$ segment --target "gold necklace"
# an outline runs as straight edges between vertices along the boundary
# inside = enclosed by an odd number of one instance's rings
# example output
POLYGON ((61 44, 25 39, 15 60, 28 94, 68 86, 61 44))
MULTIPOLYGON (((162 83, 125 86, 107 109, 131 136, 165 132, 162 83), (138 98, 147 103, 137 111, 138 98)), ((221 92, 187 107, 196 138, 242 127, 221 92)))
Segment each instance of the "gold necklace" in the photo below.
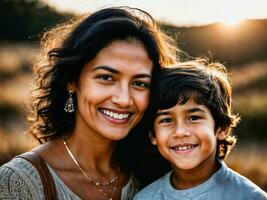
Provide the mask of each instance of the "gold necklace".
POLYGON ((74 156, 67 145, 65 138, 63 139, 63 143, 69 155, 73 161, 82 173, 87 179, 87 180, 95 186, 107 200, 112 200, 113 197, 115 193, 117 186, 118 181, 119 179, 120 171, 120 167, 118 167, 118 171, 117 176, 114 177, 110 180, 105 182, 101 182, 95 181, 89 176, 86 173, 78 162, 75 158, 74 156), (114 187, 113 188, 112 193, 109 198, 108 194, 100 187, 104 187, 108 186, 114 183, 114 187))

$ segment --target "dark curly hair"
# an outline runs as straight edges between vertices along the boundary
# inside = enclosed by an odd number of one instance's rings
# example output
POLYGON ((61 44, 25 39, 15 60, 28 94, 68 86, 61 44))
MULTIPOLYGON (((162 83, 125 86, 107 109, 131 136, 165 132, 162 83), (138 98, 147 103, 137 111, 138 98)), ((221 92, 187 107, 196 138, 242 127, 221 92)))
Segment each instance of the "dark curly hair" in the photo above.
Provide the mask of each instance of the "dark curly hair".
MULTIPOLYGON (((157 98, 156 105, 156 109, 168 109, 178 104, 184 105, 188 100, 192 99, 197 103, 207 106, 210 111, 215 122, 215 129, 216 131, 219 127, 226 132, 227 136, 225 140, 217 140, 217 149, 216 156, 223 160, 234 146, 236 142, 236 137, 232 133, 232 129, 236 126, 240 119, 238 115, 233 114, 232 109, 232 88, 228 79, 226 68, 221 63, 211 63, 206 59, 199 59, 194 60, 181 63, 168 67, 162 71, 158 84, 159 92, 157 98)), ((152 117, 155 119, 156 116, 152 117)))
MULTIPOLYGON (((53 139, 64 137, 73 131, 75 124, 75 113, 65 113, 64 108, 65 101, 68 97, 67 84, 72 82, 78 83, 81 71, 85 64, 95 58, 98 52, 115 40, 134 41, 140 42, 144 47, 153 63, 152 80, 150 98, 151 100, 155 94, 154 82, 159 77, 160 67, 176 63, 177 49, 173 40, 161 31, 152 17, 147 13, 139 9, 126 7, 112 7, 100 10, 88 16, 81 16, 66 23, 57 26, 44 34, 41 41, 41 50, 33 66, 35 78, 35 88, 32 92, 30 104, 30 112, 28 116, 28 120, 32 125, 28 132, 34 136, 41 144, 53 139)), ((150 114, 154 112, 151 106, 149 107, 141 120, 125 139, 119 141, 118 147, 121 159, 131 165, 135 162, 134 156, 130 162, 131 152, 135 155, 136 146, 143 143, 143 136, 151 120, 150 114)), ((74 96, 74 104, 76 100, 74 96)))

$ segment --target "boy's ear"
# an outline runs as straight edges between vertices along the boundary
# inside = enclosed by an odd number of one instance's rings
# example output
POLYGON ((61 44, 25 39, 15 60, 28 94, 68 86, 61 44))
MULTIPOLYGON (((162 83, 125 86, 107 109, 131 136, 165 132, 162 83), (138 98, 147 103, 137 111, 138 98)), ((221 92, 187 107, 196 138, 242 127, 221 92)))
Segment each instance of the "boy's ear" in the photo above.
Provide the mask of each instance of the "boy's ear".
POLYGON ((157 145, 157 142, 155 137, 153 133, 151 132, 149 132, 149 135, 150 141, 153 145, 157 145))
POLYGON ((219 140, 224 140, 228 135, 228 129, 227 128, 223 128, 219 127, 216 132, 217 138, 219 140))

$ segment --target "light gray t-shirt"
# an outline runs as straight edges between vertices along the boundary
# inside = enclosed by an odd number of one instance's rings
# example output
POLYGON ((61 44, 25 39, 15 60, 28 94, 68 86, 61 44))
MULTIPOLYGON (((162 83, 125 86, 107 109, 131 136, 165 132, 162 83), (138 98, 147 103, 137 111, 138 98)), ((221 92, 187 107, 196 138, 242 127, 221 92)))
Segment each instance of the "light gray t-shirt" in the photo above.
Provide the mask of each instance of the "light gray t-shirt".
MULTIPOLYGON (((44 196, 42 183, 39 175, 37 171, 33 165, 29 162, 24 159, 20 158, 15 158, 9 162, 4 165, 0 167, 0 200, 17 200, 21 199, 26 200, 45 200, 44 196)), ((81 200, 78 196, 71 191, 58 176, 52 168, 47 164, 50 172, 54 180, 59 200, 81 200)), ((132 175, 127 184, 123 187, 121 196, 121 200, 132 200, 133 196, 138 190, 139 183, 132 175)))
POLYGON ((208 180, 201 184, 195 187, 188 189, 182 190, 178 190, 173 187, 170 180, 172 172, 167 173, 167 174, 149 185, 139 192, 134 198, 134 200, 267 200, 267 194, 257 186, 249 180, 226 166, 225 162, 221 162, 221 166, 219 170, 211 176, 208 180))

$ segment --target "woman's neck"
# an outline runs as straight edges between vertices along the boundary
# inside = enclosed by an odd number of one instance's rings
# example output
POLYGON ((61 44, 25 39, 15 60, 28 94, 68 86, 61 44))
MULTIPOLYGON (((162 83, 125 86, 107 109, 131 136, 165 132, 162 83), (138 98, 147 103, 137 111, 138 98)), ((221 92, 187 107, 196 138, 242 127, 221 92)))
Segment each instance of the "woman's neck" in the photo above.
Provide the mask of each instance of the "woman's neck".
POLYGON ((72 134, 67 138, 66 137, 66 142, 68 146, 75 158, 83 168, 87 171, 110 171, 110 169, 115 167, 115 169, 117 165, 116 160, 116 154, 115 152, 116 142, 105 139, 100 137, 101 138, 95 137, 90 137, 90 135, 82 134, 76 134, 75 132, 72 134))

